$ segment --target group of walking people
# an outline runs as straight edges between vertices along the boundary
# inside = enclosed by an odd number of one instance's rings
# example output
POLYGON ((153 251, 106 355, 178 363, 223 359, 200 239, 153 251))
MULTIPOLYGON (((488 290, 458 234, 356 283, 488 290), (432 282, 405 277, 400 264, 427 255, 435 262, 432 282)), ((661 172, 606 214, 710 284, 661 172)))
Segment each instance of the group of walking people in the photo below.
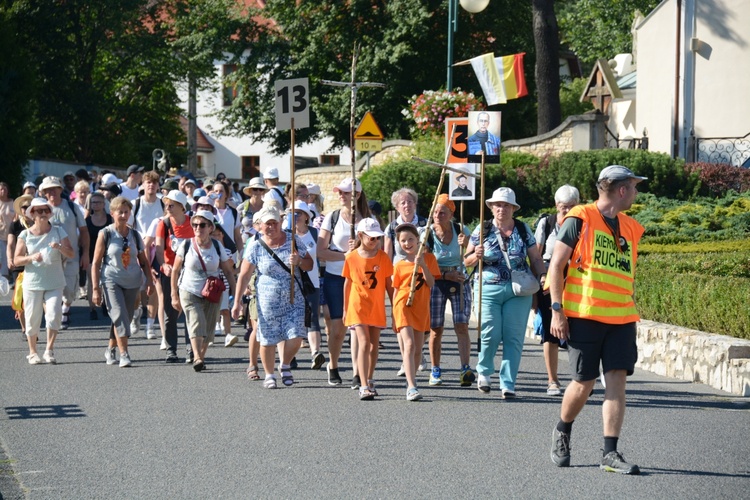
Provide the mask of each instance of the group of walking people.
MULTIPOLYGON (((249 352, 248 379, 260 379, 258 357, 264 372, 264 388, 277 388, 276 359, 282 386, 293 386, 296 360, 304 341, 311 347, 310 368, 326 368, 329 385, 343 385, 339 366, 346 335, 350 331, 352 383, 362 401, 378 396, 375 379, 382 330, 387 327, 386 295, 392 307, 392 327, 397 336, 403 363, 397 375, 406 377, 406 400, 421 400, 416 373, 425 366, 424 348, 427 341, 430 364, 429 386, 440 386, 445 378, 441 358, 446 304, 450 300, 460 361, 458 383, 489 394, 495 372, 501 398, 514 399, 529 311, 535 309, 540 317, 550 396, 563 392, 557 373, 558 348, 567 346, 574 378, 564 395, 560 421, 553 431, 552 461, 559 466, 569 466, 571 424, 584 405, 601 370, 605 384, 605 454, 601 468, 632 474, 639 472, 616 451, 624 407, 625 376, 632 373, 637 355, 634 333, 638 318, 632 298, 637 245, 644 228, 621 212, 632 205, 640 178, 623 166, 609 166, 599 174, 599 200, 581 207, 578 189, 565 184, 555 193, 556 213, 540 219, 535 231, 513 216, 521 207, 512 188, 500 187, 485 202, 493 216, 472 231, 454 220, 455 204, 442 193, 428 218, 417 215, 418 195, 408 187, 397 190, 390 201, 399 215, 386 225, 376 217, 358 179, 344 178, 333 190, 341 206, 325 214, 319 185, 296 185, 280 190, 276 168, 250 181, 239 204, 231 184, 217 179, 207 191, 187 182, 158 196, 159 176, 132 165, 119 192, 135 192, 134 200, 108 189, 91 192, 77 188, 83 206, 63 197, 64 185, 55 177, 46 177, 39 187, 40 198, 29 192, 15 199, 7 237, 7 268, 24 274, 16 283, 22 291, 20 320, 29 346, 28 363, 57 363, 54 348, 57 333, 70 323, 69 313, 80 270, 89 270, 90 299, 95 307, 104 302, 112 324, 104 358, 107 364, 131 365, 128 344, 137 310, 148 304, 147 333, 160 323, 167 362, 178 362, 178 316, 185 314, 186 361, 198 372, 205 370, 207 349, 214 341, 217 324, 231 346, 238 340, 220 325, 230 326, 229 316, 246 326, 249 352), (478 358, 473 371, 468 326, 472 308, 480 317, 478 358), (46 320, 47 344, 41 359, 36 345, 42 317, 46 320), (326 322, 328 357, 323 351, 319 318, 322 311, 326 322), (501 344, 502 352, 498 370, 495 359, 501 344), (428 251, 419 251, 422 239, 428 251)), ((8 203, 7 187, 0 183, 0 201, 8 203)))

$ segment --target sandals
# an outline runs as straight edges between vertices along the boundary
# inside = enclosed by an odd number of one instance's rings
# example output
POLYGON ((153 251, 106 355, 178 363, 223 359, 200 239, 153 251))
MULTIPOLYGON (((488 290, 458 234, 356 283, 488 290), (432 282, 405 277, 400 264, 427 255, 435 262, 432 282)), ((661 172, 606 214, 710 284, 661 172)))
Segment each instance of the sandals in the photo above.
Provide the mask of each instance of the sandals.
POLYGON ((280 367, 279 369, 281 376, 281 378, 283 385, 288 387, 294 385, 294 379, 290 368, 284 368, 280 367))
POLYGON ((246 372, 248 380, 260 380, 259 372, 258 371, 258 367, 255 365, 250 365, 246 370, 246 372))
POLYGON ((263 387, 266 389, 275 389, 277 388, 277 384, 275 376, 272 375, 270 376, 264 380, 263 387))

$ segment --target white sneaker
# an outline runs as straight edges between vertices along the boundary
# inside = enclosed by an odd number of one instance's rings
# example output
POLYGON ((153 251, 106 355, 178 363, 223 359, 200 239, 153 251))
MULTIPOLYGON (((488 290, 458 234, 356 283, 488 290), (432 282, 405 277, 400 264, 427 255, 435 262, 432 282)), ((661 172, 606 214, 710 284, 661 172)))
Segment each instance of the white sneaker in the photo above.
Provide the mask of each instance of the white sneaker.
POLYGON ((405 377, 405 369, 403 364, 402 364, 397 372, 397 377, 405 377))
POLYGON ((35 353, 26 356, 28 360, 28 363, 32 365, 41 364, 41 360, 37 353, 35 353))
POLYGON ((420 363, 418 367, 418 371, 422 373, 425 369, 425 360, 424 355, 422 355, 420 363))
POLYGON ((135 337, 138 333, 140 329, 140 321, 142 314, 142 308, 138 307, 134 312, 133 318, 132 318, 130 326, 130 331, 131 337, 135 337))
POLYGON ((56 364, 56 360, 54 356, 54 352, 51 350, 45 350, 44 354, 43 355, 43 360, 47 363, 52 364, 56 364))
POLYGON ((160 347, 160 350, 166 350, 168 349, 168 345, 166 340, 163 336, 160 347))
POLYGON ((107 348, 105 351, 105 356, 106 364, 109 365, 113 365, 117 362, 116 357, 115 347, 111 347, 113 348, 107 348))
POLYGON ((226 347, 230 347, 234 345, 238 342, 238 336, 230 334, 226 334, 225 342, 224 346, 226 347))
POLYGON ((600 373, 600 377, 599 379, 602 386, 602 387, 606 389, 606 381, 604 373, 602 373, 604 372, 600 373))
POLYGON ((127 352, 123 353, 121 353, 120 358, 119 367, 130 367, 131 365, 131 361, 127 352))
POLYGON ((157 337, 155 333, 153 328, 148 328, 147 326, 146 333, 146 338, 150 340, 156 339, 157 337))

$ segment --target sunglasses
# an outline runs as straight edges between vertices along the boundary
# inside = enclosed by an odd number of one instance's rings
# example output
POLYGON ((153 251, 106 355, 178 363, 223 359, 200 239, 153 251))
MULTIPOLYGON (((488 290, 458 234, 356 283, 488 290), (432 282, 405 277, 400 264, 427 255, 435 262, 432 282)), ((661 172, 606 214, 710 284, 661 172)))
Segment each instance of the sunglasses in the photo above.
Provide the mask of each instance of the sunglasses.
POLYGON ((24 212, 25 211, 29 208, 30 205, 23 205, 25 206, 21 206, 21 208, 24 212))
POLYGON ((34 213, 42 215, 51 213, 51 210, 47 208, 41 208, 39 209, 35 209, 31 212, 34 213))
POLYGON ((261 188, 252 188, 251 191, 254 192, 264 192, 265 190, 261 188))
POLYGON ((129 249, 129 240, 126 238, 124 238, 123 241, 123 253, 127 252, 129 249))
POLYGON ((200 228, 202 229, 207 227, 208 225, 209 227, 209 223, 193 223, 192 226, 194 228, 200 228))

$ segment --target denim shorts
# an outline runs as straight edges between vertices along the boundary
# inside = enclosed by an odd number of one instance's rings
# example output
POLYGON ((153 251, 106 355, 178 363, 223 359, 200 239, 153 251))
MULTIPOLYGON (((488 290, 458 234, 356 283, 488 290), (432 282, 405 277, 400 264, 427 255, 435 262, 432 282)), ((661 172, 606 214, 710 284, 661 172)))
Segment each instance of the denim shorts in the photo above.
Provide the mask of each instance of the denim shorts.
POLYGON ((331 320, 344 318, 343 317, 344 287, 345 277, 336 275, 326 272, 324 279, 323 290, 325 301, 328 306, 331 320))
POLYGON ((311 320, 311 324, 308 328, 308 332, 320 332, 320 325, 319 321, 320 313, 320 307, 319 302, 320 292, 317 288, 314 292, 306 296, 307 301, 310 305, 312 311, 311 320))

